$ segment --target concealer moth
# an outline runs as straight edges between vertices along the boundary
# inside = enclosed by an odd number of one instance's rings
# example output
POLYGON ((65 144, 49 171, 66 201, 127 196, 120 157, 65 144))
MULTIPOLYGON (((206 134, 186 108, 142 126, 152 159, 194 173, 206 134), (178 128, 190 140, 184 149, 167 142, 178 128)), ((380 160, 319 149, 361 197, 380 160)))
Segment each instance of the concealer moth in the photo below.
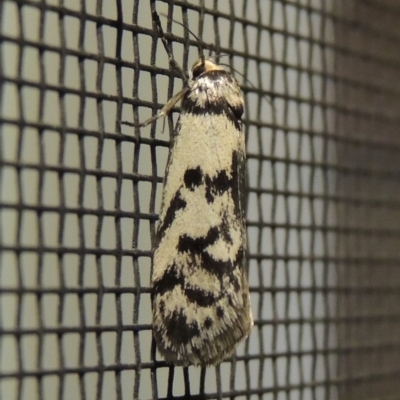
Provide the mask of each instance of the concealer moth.
MULTIPOLYGON (((242 127, 243 99, 238 82, 225 68, 205 58, 201 51, 200 57, 192 66, 190 80, 181 72, 185 85, 184 89, 172 98, 159 113, 138 126, 145 126, 168 114, 177 102, 181 99, 181 112, 173 136, 165 174, 161 208, 154 251, 152 281, 153 332, 159 353, 171 364, 205 366, 218 364, 233 354, 238 344, 248 336, 253 325, 247 277, 245 209, 245 137, 242 127)), ((163 32, 158 14, 154 11, 153 18, 157 30, 169 57, 170 65, 179 70, 163 32)))

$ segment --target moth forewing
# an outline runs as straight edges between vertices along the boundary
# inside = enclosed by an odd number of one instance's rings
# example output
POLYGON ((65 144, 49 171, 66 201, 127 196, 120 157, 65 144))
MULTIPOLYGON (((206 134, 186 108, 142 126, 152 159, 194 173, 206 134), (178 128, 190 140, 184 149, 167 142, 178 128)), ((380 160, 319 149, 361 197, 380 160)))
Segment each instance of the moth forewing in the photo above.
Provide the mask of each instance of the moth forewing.
POLYGON ((242 128, 243 99, 236 79, 222 67, 201 57, 192 67, 192 76, 182 97, 181 112, 175 131, 165 174, 163 196, 154 254, 152 283, 153 289, 153 330, 158 349, 167 362, 205 366, 218 364, 233 353, 238 343, 248 335, 253 324, 250 306, 246 262, 246 237, 244 209, 244 192, 245 140, 242 128))

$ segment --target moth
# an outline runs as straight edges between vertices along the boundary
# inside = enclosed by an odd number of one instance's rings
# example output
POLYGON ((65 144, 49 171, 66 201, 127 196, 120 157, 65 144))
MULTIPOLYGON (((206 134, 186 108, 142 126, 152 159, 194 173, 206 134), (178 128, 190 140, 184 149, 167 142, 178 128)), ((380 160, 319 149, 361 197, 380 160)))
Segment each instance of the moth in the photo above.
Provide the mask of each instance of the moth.
MULTIPOLYGON (((142 124, 144 126, 169 113, 173 106, 181 99, 181 111, 173 136, 165 174, 162 201, 153 260, 152 286, 153 334, 159 351, 168 363, 201 366, 216 365, 233 354, 239 342, 248 336, 253 325, 247 276, 245 209, 245 137, 241 121, 244 104, 239 84, 230 72, 202 55, 192 66, 190 79, 185 81, 185 88, 172 98, 159 113, 142 124)), ((171 63, 175 64, 171 51, 163 33, 158 15, 154 12, 153 17, 171 63)))

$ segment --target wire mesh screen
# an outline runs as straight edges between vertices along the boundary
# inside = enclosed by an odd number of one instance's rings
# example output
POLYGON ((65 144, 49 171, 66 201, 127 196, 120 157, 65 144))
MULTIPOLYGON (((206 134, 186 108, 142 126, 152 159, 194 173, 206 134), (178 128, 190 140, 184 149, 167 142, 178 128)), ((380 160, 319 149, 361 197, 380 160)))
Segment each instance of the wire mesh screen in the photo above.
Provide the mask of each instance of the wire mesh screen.
POLYGON ((399 291, 399 201, 400 197, 399 174, 400 170, 399 155, 399 86, 394 83, 398 74, 400 37, 397 25, 400 9, 396 2, 363 1, 343 4, 342 14, 347 16, 336 36, 336 76, 341 79, 336 82, 336 121, 337 219, 335 231, 338 245, 335 252, 337 271, 337 315, 339 364, 338 377, 342 383, 344 398, 398 398, 400 393, 399 346, 400 312, 399 291))
POLYGON ((400 8, 395 0, 240 0, 236 1, 62 0, 0 0, 0 399, 7 399, 222 399, 396 399, 400 392, 400 140, 398 135, 400 99, 400 33, 398 27, 400 8), (160 109, 183 85, 170 66, 153 26, 150 11, 155 8, 169 16, 162 21, 177 62, 186 70, 198 58, 197 41, 173 19, 192 29, 206 49, 220 55, 219 61, 232 66, 245 94, 245 129, 247 141, 247 205, 249 280, 255 326, 247 341, 238 347, 236 356, 211 369, 169 367, 152 348, 150 285, 152 252, 170 136, 179 114, 179 107, 165 120, 141 129, 121 125, 120 121, 142 122, 160 109))

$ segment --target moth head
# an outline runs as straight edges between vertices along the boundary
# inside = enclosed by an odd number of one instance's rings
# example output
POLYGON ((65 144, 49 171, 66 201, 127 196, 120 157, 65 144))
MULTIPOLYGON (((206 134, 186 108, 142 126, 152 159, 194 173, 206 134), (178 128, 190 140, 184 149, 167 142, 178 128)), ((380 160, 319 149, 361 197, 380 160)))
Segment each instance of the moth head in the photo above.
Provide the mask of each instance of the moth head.
POLYGON ((215 70, 224 70, 224 68, 217 64, 216 64, 209 60, 205 60, 204 56, 198 59, 193 65, 191 70, 193 79, 197 79, 198 77, 204 73, 215 70))

